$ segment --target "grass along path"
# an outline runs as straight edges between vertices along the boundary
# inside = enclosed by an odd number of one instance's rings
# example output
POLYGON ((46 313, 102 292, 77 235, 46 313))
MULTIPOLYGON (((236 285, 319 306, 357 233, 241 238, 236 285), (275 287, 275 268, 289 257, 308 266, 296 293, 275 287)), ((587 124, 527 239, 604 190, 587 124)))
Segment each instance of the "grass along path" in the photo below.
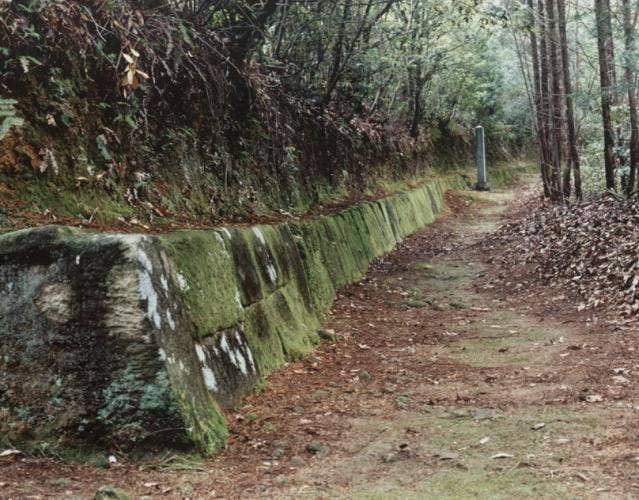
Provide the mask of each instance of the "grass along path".
POLYGON ((185 498, 225 497, 230 498, 635 498, 639 496, 639 454, 637 396, 633 372, 639 369, 637 332, 617 331, 592 313, 577 313, 561 290, 538 289, 522 281, 521 270, 495 268, 484 237, 509 216, 525 188, 481 194, 456 193, 449 197, 454 212, 400 246, 393 254, 376 262, 362 282, 342 291, 325 325, 339 336, 337 343, 324 342, 315 354, 271 376, 261 393, 251 396, 236 414, 228 415, 233 424, 229 447, 221 456, 203 461, 191 456, 165 456, 143 461, 118 455, 118 462, 107 470, 35 457, 0 464, 0 495, 19 497, 87 497, 103 484, 115 484, 134 496, 185 498), (489 281, 495 273, 512 273, 509 289, 495 289, 489 281))

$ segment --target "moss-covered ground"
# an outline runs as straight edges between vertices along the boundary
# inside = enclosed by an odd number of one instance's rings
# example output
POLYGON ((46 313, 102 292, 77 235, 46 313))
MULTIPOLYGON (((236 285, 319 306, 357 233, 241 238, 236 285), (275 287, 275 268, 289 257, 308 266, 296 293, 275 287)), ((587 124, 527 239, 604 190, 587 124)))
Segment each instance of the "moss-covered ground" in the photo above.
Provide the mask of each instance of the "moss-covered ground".
MULTIPOLYGON (((176 229, 219 225, 231 222, 274 221, 283 220, 282 212, 298 217, 329 212, 367 200, 371 200, 413 189, 435 179, 454 176, 465 179, 470 184, 473 175, 472 168, 462 167, 411 175, 388 177, 381 175, 371 180, 362 193, 360 185, 347 182, 336 186, 319 186, 312 195, 300 187, 297 196, 285 202, 279 195, 277 187, 264 185, 254 201, 240 204, 227 200, 217 192, 216 180, 198 169, 188 172, 191 177, 188 189, 184 185, 184 180, 178 177, 168 177, 150 182, 142 181, 135 187, 139 192, 139 200, 124 184, 120 185, 108 176, 99 181, 89 182, 84 176, 65 180, 47 175, 13 175, 0 170, 0 232, 52 223, 83 226, 100 230, 117 230, 129 232, 164 232, 176 229), (212 192, 216 195, 213 201, 212 192)), ((496 187, 512 181, 516 177, 534 168, 529 160, 517 165, 501 164, 493 168, 491 173, 496 187)), ((261 180, 254 180, 259 186, 261 180)))

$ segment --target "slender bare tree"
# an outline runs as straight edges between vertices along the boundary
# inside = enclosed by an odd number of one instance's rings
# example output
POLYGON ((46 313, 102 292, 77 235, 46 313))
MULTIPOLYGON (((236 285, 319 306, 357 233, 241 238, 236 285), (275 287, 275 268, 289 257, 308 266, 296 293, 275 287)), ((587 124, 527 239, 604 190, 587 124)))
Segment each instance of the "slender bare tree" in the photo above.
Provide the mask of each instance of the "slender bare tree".
POLYGON ((627 194, 631 195, 635 189, 635 181, 639 167, 639 119, 638 114, 636 80, 635 70, 633 64, 635 57, 635 34, 637 17, 636 12, 633 16, 630 4, 630 0, 622 0, 624 37, 625 47, 624 70, 624 82, 627 89, 629 108, 631 132, 629 148, 630 150, 630 173, 626 189, 627 194))
POLYGON ((612 82, 612 69, 613 57, 611 20, 609 4, 606 0, 594 0, 594 4, 597 29, 597 39, 600 81, 600 92, 604 141, 604 153, 606 184, 606 189, 616 190, 615 171, 614 132, 612 126, 611 108, 613 95, 612 82))
POLYGON ((562 156, 562 93, 559 64, 559 60, 557 52, 558 46, 558 39, 553 0, 545 0, 545 13, 546 19, 544 23, 546 44, 546 60, 547 74, 550 88, 549 107, 550 116, 549 121, 549 136, 551 159, 551 197, 556 200, 560 199, 563 193, 561 172, 562 156))
MULTIPOLYGON (((568 152, 573 173, 574 181, 575 195, 577 199, 581 199, 582 195, 580 165, 580 159, 577 144, 576 130, 574 112, 572 84, 571 78, 566 25, 566 15, 565 0, 557 0, 558 14, 558 21, 561 51, 566 109, 566 123, 568 146, 568 152)), ((566 195, 566 188, 564 185, 564 192, 566 195)))
POLYGON ((541 79, 539 51, 537 40, 535 21, 535 10, 533 0, 528 0, 528 4, 530 20, 531 25, 529 34, 533 75, 533 93, 534 109, 536 117, 536 125, 540 154, 540 170, 544 192, 545 197, 550 197, 549 176, 549 166, 550 164, 548 155, 546 121, 544 116, 544 112, 541 79))

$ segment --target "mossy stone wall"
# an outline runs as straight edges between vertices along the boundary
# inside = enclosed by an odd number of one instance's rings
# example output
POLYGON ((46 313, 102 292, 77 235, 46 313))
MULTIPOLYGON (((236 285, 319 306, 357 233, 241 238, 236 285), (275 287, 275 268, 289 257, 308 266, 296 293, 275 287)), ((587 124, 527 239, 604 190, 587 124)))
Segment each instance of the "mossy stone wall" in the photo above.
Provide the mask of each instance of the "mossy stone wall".
POLYGON ((433 221, 444 206, 444 192, 451 187, 462 187, 459 179, 438 180, 418 189, 348 208, 338 214, 271 226, 239 227, 197 231, 181 231, 159 236, 106 235, 55 226, 0 235, 0 433, 10 442, 52 440, 60 444, 137 445, 160 443, 165 446, 193 445, 211 454, 224 445, 227 435, 223 409, 235 406, 262 376, 311 352, 319 340, 317 333, 325 313, 331 308, 337 289, 360 279, 372 260, 392 250, 398 242, 433 221))

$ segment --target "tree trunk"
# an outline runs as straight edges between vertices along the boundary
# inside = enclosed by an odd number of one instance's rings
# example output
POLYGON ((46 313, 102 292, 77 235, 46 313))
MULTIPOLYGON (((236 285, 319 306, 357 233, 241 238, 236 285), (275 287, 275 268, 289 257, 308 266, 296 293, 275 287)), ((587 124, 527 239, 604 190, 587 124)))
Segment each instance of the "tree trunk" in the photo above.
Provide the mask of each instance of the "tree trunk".
POLYGON ((570 66, 566 28, 565 0, 557 0, 560 42, 563 73, 566 108, 567 133, 570 161, 574 177, 574 181, 575 195, 578 199, 582 199, 582 194, 580 168, 580 161, 577 143, 572 90, 572 85, 570 73, 570 66))
MULTIPOLYGON (((534 79, 533 89, 534 109, 536 117, 536 124, 538 140, 540 152, 540 170, 543 186, 544 194, 545 198, 550 196, 549 181, 549 166, 547 145, 547 133, 544 118, 544 114, 542 102, 542 94, 539 55, 536 32, 533 26, 530 31, 530 42, 533 72, 533 81, 534 79)), ((533 0, 528 0, 528 5, 530 12, 530 17, 533 25, 534 26, 534 7, 533 0)))
POLYGON ((545 136, 545 141, 544 145, 547 164, 550 196, 553 200, 556 196, 557 179, 553 176, 551 139, 553 126, 551 108, 551 101, 549 84, 550 79, 546 29, 544 0, 538 0, 538 11, 540 35, 540 53, 541 95, 542 117, 544 122, 545 136))
POLYGON ((352 0, 345 0, 343 10, 342 17, 336 41, 333 50, 333 54, 331 64, 331 68, 328 75, 326 89, 323 98, 322 104, 325 106, 329 103, 332 97, 332 94, 338 83, 342 67, 343 50, 346 39, 346 33, 347 25, 351 17, 351 8, 352 0))
POLYGON ((623 12, 623 19, 625 50, 624 71, 624 82, 627 88, 629 107, 631 131, 630 142, 629 146, 630 152, 630 173, 627 188, 627 195, 631 195, 635 189, 635 181, 639 167, 639 125, 637 105, 637 92, 634 81, 635 77, 634 70, 632 66, 633 56, 635 52, 635 28, 631 16, 630 0, 622 0, 623 12))
POLYGON ((273 49, 274 59, 281 60, 282 53, 282 49, 283 41, 286 30, 286 25, 288 20, 289 10, 289 0, 285 0, 281 8, 281 13, 279 22, 277 26, 277 31, 276 44, 274 50, 273 49))
POLYGON ((552 167, 553 191, 553 198, 558 201, 563 195, 561 172, 562 160, 562 104, 559 62, 557 53, 558 41, 556 24, 554 12, 554 4, 553 0, 546 0, 546 14, 547 18, 546 29, 546 42, 550 67, 550 78, 552 86, 552 94, 551 117, 552 126, 550 139, 551 143, 552 167))
POLYGON ((613 105, 619 103, 617 88, 617 79, 615 61, 614 38, 611 25, 612 11, 610 5, 610 0, 602 0, 602 5, 604 6, 607 17, 607 25, 606 48, 608 55, 611 89, 611 98, 613 105))
POLYGON ((602 116, 602 121, 604 136, 604 153, 606 184, 606 188, 612 190, 616 190, 615 171, 614 134, 612 126, 611 111, 612 94, 611 81, 611 71, 610 67, 612 63, 611 54, 612 50, 610 44, 611 38, 611 30, 610 13, 605 0, 594 0, 597 29, 597 40, 599 64, 600 82, 600 89, 602 116))
POLYGON ((423 81, 421 61, 416 61, 415 66, 409 69, 409 82, 411 97, 411 119, 409 127, 409 133, 411 137, 416 138, 419 136, 419 126, 422 119, 422 92, 424 85, 423 81))

